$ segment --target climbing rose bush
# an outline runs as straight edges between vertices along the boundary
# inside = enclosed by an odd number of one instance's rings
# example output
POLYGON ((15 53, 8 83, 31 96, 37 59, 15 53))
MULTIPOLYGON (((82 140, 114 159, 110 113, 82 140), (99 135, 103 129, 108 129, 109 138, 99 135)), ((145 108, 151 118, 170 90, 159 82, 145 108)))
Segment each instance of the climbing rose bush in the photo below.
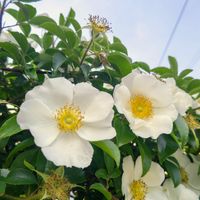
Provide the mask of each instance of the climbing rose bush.
POLYGON ((0 186, 0 199, 5 200, 81 200, 85 199, 96 200, 198 200, 200 195, 200 148, 199 144, 200 134, 200 80, 190 76, 191 68, 180 71, 176 58, 169 56, 169 67, 149 66, 145 62, 131 60, 128 51, 120 39, 112 34, 110 24, 104 17, 89 15, 88 21, 82 27, 76 19, 75 11, 71 9, 67 16, 60 14, 58 22, 47 15, 38 13, 31 3, 36 0, 11 1, 5 0, 1 6, 0 41, 0 186), (15 21, 12 25, 4 21, 4 15, 11 15, 15 21), (114 37, 109 41, 108 33, 114 37))

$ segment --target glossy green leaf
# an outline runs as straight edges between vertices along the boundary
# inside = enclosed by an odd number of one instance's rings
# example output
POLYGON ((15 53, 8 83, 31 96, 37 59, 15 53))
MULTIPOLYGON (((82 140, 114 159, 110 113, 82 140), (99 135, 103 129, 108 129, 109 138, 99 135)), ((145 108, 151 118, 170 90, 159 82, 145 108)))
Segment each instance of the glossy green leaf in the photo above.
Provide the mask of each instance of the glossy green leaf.
POLYGON ((95 183, 90 186, 90 190, 96 190, 104 195, 104 197, 108 200, 112 200, 112 196, 110 192, 104 187, 105 186, 100 183, 95 183))
POLYGON ((5 179, 5 181, 7 184, 16 185, 25 185, 36 184, 37 182, 35 176, 28 170, 21 168, 16 168, 18 169, 13 169, 8 175, 5 179))
POLYGON ((177 163, 170 159, 171 160, 168 160, 164 161, 164 166, 165 166, 167 171, 169 175, 172 179, 175 187, 179 185, 181 182, 181 176, 179 166, 178 167, 177 163))
POLYGON ((175 78, 178 74, 178 64, 175 58, 171 56, 168 57, 168 58, 171 70, 175 78))
POLYGON ((192 69, 187 69, 183 70, 179 75, 179 78, 184 78, 185 77, 193 71, 192 69))
POLYGON ((142 176, 143 176, 147 173, 151 166, 152 159, 152 155, 151 151, 148 147, 142 140, 138 139, 137 142, 141 156, 142 160, 142 165, 143 169, 142 176))
POLYGON ((118 52, 112 52, 114 53, 110 53, 107 58, 109 62, 122 76, 126 76, 128 74, 132 71, 132 68, 130 58, 123 54, 118 52))
POLYGON ((8 42, 0 42, 0 47, 4 49, 8 54, 9 57, 13 59, 19 63, 21 63, 22 59, 22 56, 18 48, 15 44, 8 42))
POLYGON ((38 26, 44 23, 50 22, 51 23, 55 23, 56 25, 56 22, 52 19, 46 16, 36 16, 30 20, 30 23, 34 25, 38 25, 38 26))
POLYGON ((0 197, 5 193, 6 187, 6 183, 2 181, 0 181, 0 197))
POLYGON ((108 174, 106 170, 104 169, 99 169, 95 172, 95 176, 98 178, 104 179, 107 180, 108 178, 108 174))
POLYGON ((102 140, 104 141, 93 142, 94 146, 95 145, 101 149, 106 153, 112 158, 115 160, 117 166, 119 167, 120 161, 120 153, 119 149, 112 141, 108 140, 102 140))
POLYGON ((175 142, 171 136, 172 135, 160 135, 158 139, 157 138, 158 153, 159 159, 162 164, 167 158, 168 157, 174 153, 175 153, 175 152, 178 148, 178 144, 175 142))
POLYGON ((55 53, 53 56, 53 67, 55 70, 55 71, 60 67, 61 67, 62 64, 66 61, 66 57, 62 54, 58 52, 59 53, 55 53))
POLYGON ((176 126, 181 137, 181 140, 183 144, 186 144, 188 140, 189 130, 189 128, 185 120, 182 116, 179 115, 175 122, 176 126))
POLYGON ((129 123, 124 119, 120 117, 115 117, 114 122, 114 126, 116 130, 117 135, 116 136, 117 143, 119 147, 120 147, 134 140, 136 137, 131 130, 129 126, 129 123))
POLYGON ((21 130, 18 124, 17 125, 16 116, 14 116, 10 118, 6 121, 4 123, 0 128, 0 139, 6 138, 16 134, 20 132, 21 130))
POLYGON ((19 45, 21 49, 24 53, 26 53, 29 47, 29 45, 28 41, 24 35, 18 32, 16 32, 10 31, 10 33, 15 39, 19 45))

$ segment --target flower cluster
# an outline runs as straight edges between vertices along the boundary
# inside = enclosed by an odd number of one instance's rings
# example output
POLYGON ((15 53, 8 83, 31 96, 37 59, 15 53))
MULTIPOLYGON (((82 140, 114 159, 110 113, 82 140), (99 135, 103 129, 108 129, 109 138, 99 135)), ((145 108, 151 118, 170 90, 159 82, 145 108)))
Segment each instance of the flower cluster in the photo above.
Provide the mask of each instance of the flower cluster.
MULTIPOLYGON (((20 110, 17 117, 17 121, 22 129, 29 129, 35 140, 36 145, 40 147, 43 153, 48 160, 53 161, 55 165, 63 165, 67 167, 74 167, 84 168, 89 166, 92 160, 93 154, 93 149, 91 142, 111 139, 116 136, 116 132, 112 125, 114 114, 113 106, 115 105, 119 113, 125 116, 133 133, 138 137, 156 139, 162 134, 170 134, 173 129, 173 124, 178 116, 183 116, 191 128, 191 119, 192 115, 187 114, 188 109, 197 106, 192 97, 183 90, 177 87, 174 78, 159 79, 156 75, 142 72, 136 69, 126 76, 122 78, 121 83, 115 86, 113 93, 113 99, 110 94, 98 90, 89 83, 83 83, 73 84, 65 78, 47 78, 42 85, 34 88, 26 94, 25 101, 21 106, 20 110)), ((198 169, 199 163, 192 162, 183 154, 178 151, 174 156, 179 161, 182 181, 182 184, 175 189, 170 179, 165 179, 165 173, 163 168, 157 163, 152 161, 149 171, 143 177, 142 172, 142 160, 140 156, 134 162, 131 156, 124 157, 123 162, 122 191, 126 200, 179 199, 197 199, 200 192, 200 178, 198 175, 198 169)))

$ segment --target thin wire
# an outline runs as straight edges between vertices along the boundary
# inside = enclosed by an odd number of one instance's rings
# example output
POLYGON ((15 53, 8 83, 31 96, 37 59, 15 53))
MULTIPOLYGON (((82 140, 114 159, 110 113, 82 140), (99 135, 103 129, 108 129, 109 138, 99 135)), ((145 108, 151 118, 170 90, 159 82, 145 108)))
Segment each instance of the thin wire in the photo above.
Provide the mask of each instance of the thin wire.
POLYGON ((179 24, 181 20, 184 13, 186 7, 189 1, 190 0, 185 0, 185 1, 182 8, 180 13, 178 17, 174 27, 173 28, 168 40, 162 54, 160 59, 159 61, 159 65, 161 65, 166 54, 172 40, 179 24))

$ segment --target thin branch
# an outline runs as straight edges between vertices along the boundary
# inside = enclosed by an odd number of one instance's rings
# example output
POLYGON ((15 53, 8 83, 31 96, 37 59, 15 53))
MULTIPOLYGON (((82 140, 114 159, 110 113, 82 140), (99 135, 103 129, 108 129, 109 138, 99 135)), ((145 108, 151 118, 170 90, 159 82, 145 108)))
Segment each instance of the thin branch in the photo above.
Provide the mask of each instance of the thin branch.
POLYGON ((20 23, 16 23, 16 24, 4 26, 1 28, 2 30, 6 28, 10 28, 20 25, 20 23))
POLYGON ((2 4, 2 6, 0 10, 0 35, 2 31, 3 21, 3 16, 5 9, 7 5, 7 0, 4 0, 2 4))

